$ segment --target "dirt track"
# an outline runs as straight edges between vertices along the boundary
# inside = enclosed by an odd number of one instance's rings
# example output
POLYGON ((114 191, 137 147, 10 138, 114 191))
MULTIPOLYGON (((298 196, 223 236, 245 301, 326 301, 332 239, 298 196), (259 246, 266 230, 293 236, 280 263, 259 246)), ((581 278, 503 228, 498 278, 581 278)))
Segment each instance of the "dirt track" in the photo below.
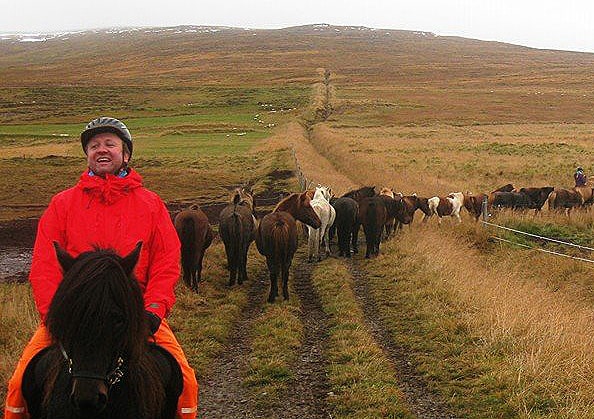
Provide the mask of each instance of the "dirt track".
POLYGON ((261 409, 251 401, 248 390, 242 386, 242 372, 246 370, 246 366, 249 359, 251 345, 250 334, 253 323, 266 301, 269 285, 268 274, 264 271, 248 283, 249 302, 240 319, 234 327, 223 354, 213 368, 212 373, 205 377, 198 377, 201 383, 200 400, 200 417, 205 419, 223 418, 252 419, 250 418, 316 419, 331 418, 325 402, 329 389, 326 373, 326 362, 324 357, 327 333, 326 317, 311 282, 312 265, 295 260, 296 265, 293 270, 294 291, 299 295, 301 309, 300 318, 303 323, 305 335, 304 341, 299 352, 297 364, 293 368, 295 376, 288 386, 288 391, 269 407, 261 409))

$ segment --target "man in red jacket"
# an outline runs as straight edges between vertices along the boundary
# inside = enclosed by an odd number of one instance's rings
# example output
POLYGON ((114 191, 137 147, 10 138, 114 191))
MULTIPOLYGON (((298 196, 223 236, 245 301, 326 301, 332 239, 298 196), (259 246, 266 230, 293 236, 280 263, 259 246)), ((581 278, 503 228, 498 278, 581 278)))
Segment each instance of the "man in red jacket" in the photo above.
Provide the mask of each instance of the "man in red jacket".
POLYGON ((175 301, 174 288, 179 276, 180 243, 166 208, 159 196, 143 187, 140 175, 127 166, 133 150, 131 134, 122 122, 113 118, 101 117, 90 122, 81 135, 82 148, 87 156, 88 169, 81 176, 77 185, 54 196, 39 222, 30 275, 34 299, 41 318, 41 324, 26 347, 10 381, 4 414, 6 419, 20 419, 29 417, 21 391, 21 382, 26 365, 41 350, 51 344, 51 338, 44 324, 49 305, 63 276, 53 246, 54 240, 74 257, 97 246, 113 249, 121 255, 128 254, 140 240, 144 244, 134 272, 143 292, 147 319, 156 342, 170 352, 178 361, 182 369, 184 388, 178 402, 177 418, 187 419, 196 417, 198 398, 198 386, 193 369, 189 365, 181 348, 165 319, 175 301))

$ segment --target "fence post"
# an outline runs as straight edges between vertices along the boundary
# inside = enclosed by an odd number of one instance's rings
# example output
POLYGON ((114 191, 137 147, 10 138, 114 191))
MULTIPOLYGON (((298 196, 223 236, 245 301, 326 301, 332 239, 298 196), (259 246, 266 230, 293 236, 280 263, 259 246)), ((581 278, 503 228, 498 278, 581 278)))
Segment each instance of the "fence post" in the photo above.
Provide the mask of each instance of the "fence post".
POLYGON ((488 201, 488 197, 486 196, 484 196, 482 202, 482 217, 484 222, 488 221, 488 216, 489 218, 488 211, 488 204, 487 206, 488 201))

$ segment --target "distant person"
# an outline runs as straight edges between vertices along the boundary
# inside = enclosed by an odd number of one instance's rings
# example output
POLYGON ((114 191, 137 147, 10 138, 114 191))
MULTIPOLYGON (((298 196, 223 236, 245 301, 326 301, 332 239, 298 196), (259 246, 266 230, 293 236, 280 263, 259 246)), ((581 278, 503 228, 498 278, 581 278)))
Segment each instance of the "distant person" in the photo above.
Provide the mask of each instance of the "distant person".
POLYGON ((174 287, 179 278, 180 243, 167 209, 158 195, 142 186, 142 177, 128 166, 133 148, 131 133, 122 122, 113 118, 101 117, 91 121, 81 134, 81 142, 88 166, 75 186, 54 196, 39 222, 29 278, 36 306, 41 318, 41 324, 24 350, 9 384, 4 414, 6 419, 20 419, 29 417, 21 389, 21 384, 26 365, 40 351, 53 343, 44 323, 50 303, 62 278, 62 274, 53 245, 54 240, 73 256, 92 250, 94 245, 112 249, 122 255, 128 254, 140 240, 144 243, 134 272, 143 292, 147 323, 156 343, 166 349, 176 358, 182 370, 184 387, 178 402, 176 417, 185 419, 196 418, 198 386, 193 369, 189 365, 181 348, 165 319, 175 301, 174 287))
POLYGON ((587 178, 584 172, 582 167, 578 167, 575 173, 574 174, 575 186, 577 187, 586 186, 587 182, 587 178))

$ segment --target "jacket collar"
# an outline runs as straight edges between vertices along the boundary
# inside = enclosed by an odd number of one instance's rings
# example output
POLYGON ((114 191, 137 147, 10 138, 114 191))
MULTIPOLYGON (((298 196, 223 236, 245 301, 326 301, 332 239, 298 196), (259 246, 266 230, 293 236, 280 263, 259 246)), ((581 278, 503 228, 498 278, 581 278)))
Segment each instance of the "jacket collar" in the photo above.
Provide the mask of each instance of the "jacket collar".
POLYGON ((104 178, 94 175, 89 175, 88 170, 82 174, 77 185, 85 193, 90 195, 91 197, 99 199, 100 202, 107 204, 112 204, 128 194, 133 190, 142 186, 142 177, 132 169, 128 169, 129 173, 124 177, 119 177, 109 174, 104 178))

